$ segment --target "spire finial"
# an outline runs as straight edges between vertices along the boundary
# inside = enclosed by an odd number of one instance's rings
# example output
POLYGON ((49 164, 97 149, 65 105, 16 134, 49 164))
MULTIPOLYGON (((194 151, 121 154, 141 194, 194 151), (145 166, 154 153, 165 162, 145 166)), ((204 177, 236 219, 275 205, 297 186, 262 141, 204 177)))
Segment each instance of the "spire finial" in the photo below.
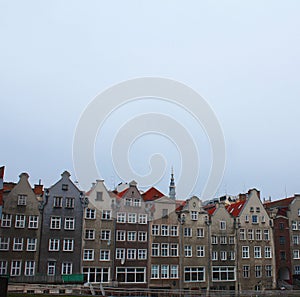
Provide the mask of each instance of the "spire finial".
POLYGON ((169 196, 170 198, 175 200, 176 198, 176 194, 175 190, 176 186, 175 187, 174 173, 174 169, 172 165, 171 170, 171 176, 169 190, 169 196))

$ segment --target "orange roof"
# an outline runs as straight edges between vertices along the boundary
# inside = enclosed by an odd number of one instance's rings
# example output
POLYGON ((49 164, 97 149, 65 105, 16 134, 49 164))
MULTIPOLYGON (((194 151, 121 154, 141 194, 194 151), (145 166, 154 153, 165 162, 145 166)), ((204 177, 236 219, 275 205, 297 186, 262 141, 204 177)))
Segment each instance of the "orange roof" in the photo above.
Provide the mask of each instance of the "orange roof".
POLYGON ((176 200, 176 211, 178 211, 182 210, 182 209, 186 204, 186 200, 176 200))
POLYGON ((229 213, 230 214, 235 217, 239 216, 240 213, 243 208, 245 203, 246 203, 246 200, 242 200, 235 203, 231 204, 227 206, 226 207, 226 208, 229 213))
POLYGON ((164 194, 162 193, 154 187, 152 187, 149 189, 144 193, 142 195, 144 201, 152 201, 160 198, 164 196, 164 194))
POLYGON ((286 198, 278 200, 272 202, 268 202, 264 203, 264 205, 266 208, 283 207, 288 207, 295 198, 293 197, 288 197, 290 198, 286 198))

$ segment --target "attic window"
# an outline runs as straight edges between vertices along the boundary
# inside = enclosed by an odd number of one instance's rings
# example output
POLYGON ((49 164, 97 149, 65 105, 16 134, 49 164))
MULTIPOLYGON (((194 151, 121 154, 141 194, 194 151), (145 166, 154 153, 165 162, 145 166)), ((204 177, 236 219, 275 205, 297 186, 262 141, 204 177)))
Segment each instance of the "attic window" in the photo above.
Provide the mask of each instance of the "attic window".
POLYGON ((63 191, 67 191, 68 189, 68 184, 62 184, 62 189, 63 191))
POLYGON ((256 212, 260 212, 260 207, 257 207, 256 210, 256 212))
POLYGON ((99 201, 103 201, 103 192, 97 192, 96 195, 96 200, 99 201))
POLYGON ((252 207, 250 207, 250 212, 254 212, 254 208, 252 207))
POLYGON ((18 195, 18 206, 26 206, 27 195, 18 195))

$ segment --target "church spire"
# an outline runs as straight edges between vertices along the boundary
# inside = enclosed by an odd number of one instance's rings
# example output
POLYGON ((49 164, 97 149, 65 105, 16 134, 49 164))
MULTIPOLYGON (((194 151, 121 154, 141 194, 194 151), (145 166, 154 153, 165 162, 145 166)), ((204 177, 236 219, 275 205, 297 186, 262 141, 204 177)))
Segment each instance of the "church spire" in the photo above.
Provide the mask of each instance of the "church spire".
POLYGON ((172 166, 171 172, 171 176, 169 190, 169 196, 170 198, 175 200, 176 198, 176 194, 175 190, 176 186, 175 187, 174 172, 173 168, 172 166))

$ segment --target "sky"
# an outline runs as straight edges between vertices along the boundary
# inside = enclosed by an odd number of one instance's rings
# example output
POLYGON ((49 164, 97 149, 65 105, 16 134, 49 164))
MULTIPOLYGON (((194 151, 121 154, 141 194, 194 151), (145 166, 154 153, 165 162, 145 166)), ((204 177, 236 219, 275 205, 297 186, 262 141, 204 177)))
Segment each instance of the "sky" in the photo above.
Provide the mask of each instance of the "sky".
MULTIPOLYGON (((218 196, 228 194, 236 195, 251 188, 260 189, 262 197, 283 198, 300 192, 300 177, 298 166, 300 159, 299 119, 300 107, 300 2, 296 0, 278 1, 274 0, 228 1, 75 1, 25 1, 1 0, 0 5, 0 90, 2 130, 0 164, 6 166, 5 181, 17 181, 20 172, 28 172, 32 184, 41 182, 47 187, 56 182, 64 170, 68 170, 73 180, 78 179, 73 161, 73 141, 77 126, 88 105, 100 93, 121 82, 142 77, 158 77, 171 79, 182 83, 191 88, 203 97, 214 112, 222 129, 226 146, 226 162, 224 175, 216 192, 218 196)), ((148 111, 169 114, 187 129, 196 143, 199 153, 199 179, 189 194, 201 196, 209 172, 212 155, 205 131, 195 125, 186 112, 154 100, 116 108, 106 121, 95 142, 95 162, 99 169, 99 178, 104 178, 109 189, 121 181, 111 162, 110 141, 117 130, 135 114, 142 114, 148 111)), ((149 171, 148 157, 159 149, 165 157, 165 168, 162 178, 153 185, 167 194, 171 168, 174 167, 175 179, 179 183, 184 157, 177 146, 167 137, 153 133, 149 137, 137 139, 130 149, 129 158, 133 169, 143 175, 149 171)), ((181 199, 186 198, 177 186, 177 192, 181 199)))

